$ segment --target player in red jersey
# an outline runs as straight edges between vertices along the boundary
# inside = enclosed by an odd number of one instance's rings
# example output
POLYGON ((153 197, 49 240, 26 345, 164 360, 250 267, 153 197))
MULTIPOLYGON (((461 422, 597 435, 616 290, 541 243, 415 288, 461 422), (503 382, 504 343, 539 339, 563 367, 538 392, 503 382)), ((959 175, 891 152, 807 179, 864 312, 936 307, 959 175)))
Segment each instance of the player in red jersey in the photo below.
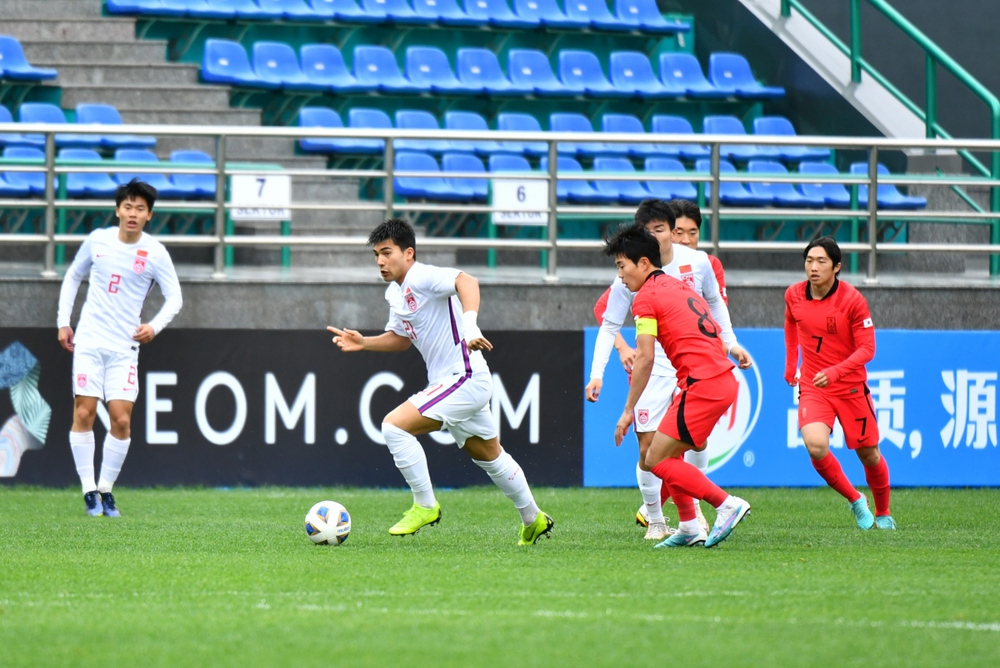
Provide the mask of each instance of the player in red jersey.
POLYGON ((711 315, 707 302, 687 285, 660 270, 661 261, 658 241, 643 226, 620 227, 606 242, 604 252, 615 259, 620 278, 630 291, 636 292, 632 307, 636 325, 636 353, 628 399, 615 431, 616 444, 620 445, 633 421, 633 410, 649 380, 657 341, 675 367, 679 388, 645 455, 645 466, 666 484, 680 514, 679 530, 655 547, 713 546, 725 540, 736 526, 750 512, 750 505, 742 499, 729 495, 709 480, 699 469, 683 460, 684 452, 701 449, 717 421, 732 406, 738 391, 738 383, 732 372, 734 365, 727 357, 720 336, 720 328, 711 315), (707 535, 697 522, 692 499, 705 499, 718 510, 715 524, 707 535))
POLYGON ((832 237, 822 237, 811 242, 803 253, 808 280, 792 285, 785 293, 785 339, 786 351, 785 380, 792 386, 799 386, 798 424, 814 468, 829 485, 848 500, 859 528, 896 529, 890 513, 890 488, 888 467, 879 450, 879 430, 868 386, 865 366, 875 355, 874 328, 866 300, 854 287, 839 280, 842 251, 832 237), (841 423, 847 447, 855 451, 865 468, 866 479, 873 493, 877 516, 872 517, 866 497, 852 486, 829 446, 835 418, 841 423), (800 347, 802 352, 802 366, 796 374, 800 347))
MULTIPOLYGON (((700 238, 700 232, 702 224, 701 210, 695 202, 684 199, 673 199, 669 204, 675 215, 675 226, 673 232, 673 242, 697 250, 700 238)), ((723 265, 717 256, 708 254, 724 302, 728 307, 728 298, 723 265)))

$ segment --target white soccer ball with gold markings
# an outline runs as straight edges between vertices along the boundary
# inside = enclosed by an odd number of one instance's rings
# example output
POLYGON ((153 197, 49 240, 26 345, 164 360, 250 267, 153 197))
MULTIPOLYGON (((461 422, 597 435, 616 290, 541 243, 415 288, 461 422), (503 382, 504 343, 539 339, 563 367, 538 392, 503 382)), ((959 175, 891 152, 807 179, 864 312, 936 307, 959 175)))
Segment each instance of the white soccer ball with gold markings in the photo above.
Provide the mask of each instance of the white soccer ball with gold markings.
POLYGON ((307 536, 316 544, 338 546, 347 540, 351 530, 351 518, 345 507, 339 503, 332 501, 321 501, 313 506, 305 516, 304 525, 307 536))

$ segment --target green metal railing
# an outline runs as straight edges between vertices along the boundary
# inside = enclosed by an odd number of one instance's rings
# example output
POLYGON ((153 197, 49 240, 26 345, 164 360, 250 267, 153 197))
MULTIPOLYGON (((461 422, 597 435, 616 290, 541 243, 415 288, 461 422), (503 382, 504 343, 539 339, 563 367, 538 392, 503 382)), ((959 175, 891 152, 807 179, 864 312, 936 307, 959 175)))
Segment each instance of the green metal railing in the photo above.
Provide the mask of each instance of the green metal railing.
MULTIPOLYGON (((861 83, 863 71, 881 85, 914 114, 924 122, 926 138, 954 138, 937 122, 937 67, 942 66, 988 106, 990 114, 991 139, 1000 139, 1000 100, 920 30, 884 0, 864 0, 900 29, 925 52, 925 111, 862 57, 862 35, 861 0, 850 0, 850 46, 845 44, 798 0, 781 0, 781 16, 790 17, 793 9, 822 34, 851 61, 851 81, 861 83)), ((968 150, 962 149, 957 152, 980 174, 995 180, 1000 178, 1000 153, 992 152, 989 166, 985 165, 968 150)), ((990 190, 990 213, 1000 213, 1000 188, 993 186, 990 190)), ((990 240, 991 244, 1000 244, 1000 217, 991 221, 990 240)), ((1000 274, 1000 255, 990 255, 990 272, 993 276, 1000 274)), ((966 194, 959 193, 964 201, 972 201, 966 194)))

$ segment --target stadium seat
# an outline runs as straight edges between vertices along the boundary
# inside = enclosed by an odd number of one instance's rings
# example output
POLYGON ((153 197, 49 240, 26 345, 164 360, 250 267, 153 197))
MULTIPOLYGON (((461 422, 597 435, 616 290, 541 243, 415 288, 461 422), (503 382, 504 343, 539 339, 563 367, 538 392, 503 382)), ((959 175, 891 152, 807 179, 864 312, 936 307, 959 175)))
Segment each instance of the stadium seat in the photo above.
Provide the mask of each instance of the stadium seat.
MULTIPOLYGON (((444 123, 445 129, 456 130, 479 131, 481 130, 488 131, 489 127, 482 116, 475 112, 451 111, 445 114, 444 123)), ((501 151, 500 145, 496 142, 491 140, 479 140, 477 141, 450 141, 452 151, 459 152, 472 152, 482 155, 487 155, 501 151)))
MULTIPOLYGON (((6 182, 18 191, 26 189, 29 195, 44 195, 46 188, 46 174, 42 172, 5 172, 3 176, 6 182)), ((45 161, 45 153, 40 149, 24 146, 7 146, 3 152, 3 158, 14 160, 39 160, 44 167, 45 161)))
POLYGON ((345 64, 342 53, 336 46, 325 44, 309 44, 301 46, 301 69, 306 78, 313 83, 336 93, 349 93, 370 90, 374 90, 374 86, 364 86, 358 83, 345 64))
MULTIPOLYGON (((644 188, 638 180, 633 181, 603 180, 595 179, 594 186, 597 191, 607 195, 614 196, 621 204, 637 204, 652 195, 644 188)), ((594 172, 615 172, 634 173, 635 169, 631 162, 626 158, 606 157, 599 157, 594 159, 594 172)))
MULTIPOLYGON (((835 183, 800 183, 799 188, 803 194, 814 198, 821 197, 827 206, 841 208, 849 208, 851 200, 850 190, 843 184, 835 183)), ((805 175, 838 176, 839 172, 835 166, 827 163, 815 162, 801 162, 799 166, 799 173, 805 175)))
MULTIPOLYGON (((117 185, 108 173, 82 173, 70 172, 65 174, 67 196, 73 198, 112 197, 117 189, 117 185)), ((62 160, 103 162, 101 157, 95 150, 84 148, 64 148, 59 151, 57 158, 62 160)))
POLYGON ((479 87, 488 95, 510 95, 524 92, 512 85, 509 80, 505 77, 495 54, 488 49, 474 48, 462 48, 457 50, 456 67, 457 78, 465 85, 471 87, 479 87))
MULTIPOLYGON (((686 118, 670 115, 654 115, 651 120, 651 133, 693 135, 694 131, 691 124, 686 118)), ((710 149, 706 146, 694 144, 687 144, 669 145, 659 144, 661 155, 677 155, 687 160, 696 160, 700 158, 709 157, 711 153, 710 149)))
POLYGON ((253 70, 259 80, 280 86, 283 90, 294 90, 317 91, 326 90, 327 86, 313 81, 305 75, 300 67, 297 56, 291 46, 282 42, 260 41, 253 44, 253 70))
POLYGON ((748 62, 742 55, 731 53, 712 53, 709 60, 709 79, 718 88, 735 90, 737 97, 752 99, 769 99, 783 97, 786 89, 779 87, 763 86, 754 77, 748 62))
POLYGON ((526 172, 533 171, 527 159, 519 155, 495 154, 488 157, 489 172, 526 172))
POLYGON ((25 56, 20 42, 12 36, 0 35, 0 72, 4 79, 36 81, 55 79, 57 75, 57 69, 37 68, 29 64, 25 56))
MULTIPOLYGON (((626 114, 605 114, 602 118, 602 131, 608 133, 627 133, 646 134, 642 123, 637 117, 626 114)), ((637 158, 644 158, 650 156, 655 156, 663 154, 658 145, 646 142, 627 144, 608 143, 609 147, 618 153, 626 152, 631 156, 637 158)))
MULTIPOLYGON (((76 106, 76 124, 122 125, 122 119, 117 109, 110 105, 100 104, 81 103, 76 106)), ((150 148, 155 146, 157 142, 156 137, 145 135, 136 135, 115 134, 111 135, 103 135, 98 138, 102 147, 111 149, 126 148, 150 148)))
MULTIPOLYGON (((536 132, 542 132, 540 124, 535 116, 530 114, 504 112, 497 115, 497 129, 503 131, 536 132)), ((526 155, 534 155, 539 156, 548 154, 548 144, 542 141, 536 142, 506 141, 498 143, 500 151, 526 155)))
POLYGON ((508 74, 513 85, 541 96, 563 96, 571 94, 555 76, 546 55, 540 51, 521 49, 511 49, 508 54, 508 74))
MULTIPOLYGON (((44 137, 36 136, 34 140, 17 133, 0 133, 0 146, 31 146, 44 147, 44 137)), ((0 123, 14 123, 13 118, 10 111, 4 106, 0 104, 0 123)))
MULTIPOLYGON (((749 187, 750 192, 759 196, 772 198, 774 205, 788 207, 799 207, 822 208, 825 203, 825 198, 821 196, 806 195, 798 191, 793 183, 772 183, 750 182, 749 187)), ((788 171, 780 162, 768 160, 751 160, 748 164, 748 172, 752 174, 788 176, 788 171)))
POLYGON ((564 7, 566 16, 571 20, 583 23, 597 29, 614 31, 629 30, 629 26, 622 25, 610 12, 604 0, 565 0, 564 7))
MULTIPOLYGON (((441 166, 443 172, 482 172, 485 178, 486 171, 481 160, 473 155, 466 153, 447 153, 442 156, 441 166)), ((458 192, 470 192, 472 200, 481 201, 486 201, 489 191, 489 184, 486 178, 479 179, 456 177, 445 177, 446 183, 458 192)))
POLYGON ((612 85, 605 76, 597 56, 593 52, 578 50, 564 50, 559 52, 559 75, 564 87, 573 92, 597 98, 624 97, 631 97, 632 93, 627 90, 622 90, 612 85))
MULTIPOLYGON (((879 208, 908 210, 925 208, 927 203, 926 198, 922 197, 903 195, 894 184, 878 184, 877 189, 877 204, 879 208)), ((851 163, 850 170, 851 175, 868 176, 868 166, 866 162, 851 163)), ((868 206, 868 186, 858 186, 858 195, 859 205, 862 209, 868 206)), ((880 162, 877 167, 877 175, 890 175, 890 171, 880 162)))
POLYGON ((311 6, 307 5, 305 0, 255 0, 262 11, 280 12, 281 18, 292 21, 323 21, 324 17, 314 12, 311 6))
POLYGON ((351 23, 379 23, 384 21, 384 15, 372 15, 360 8, 354 0, 308 0, 315 14, 327 20, 333 20, 351 23))
MULTIPOLYGON (((552 113, 550 117, 550 132, 573 132, 594 133, 591 121, 581 114, 569 113, 552 113)), ((558 142, 558 153, 579 156, 592 156, 616 153, 613 149, 603 142, 599 141, 581 143, 575 142, 558 142)))
POLYGON ((707 80, 702 71, 700 63, 694 55, 680 52, 667 52, 659 55, 660 80, 668 90, 693 98, 720 99, 734 96, 735 92, 728 89, 719 89, 707 80))
POLYGON ((395 177, 394 182, 394 194, 404 197, 452 201, 470 201, 473 197, 472 191, 459 189, 440 176, 440 169, 433 157, 423 153, 401 151, 395 154, 394 167, 396 171, 411 171, 428 172, 428 177, 395 177))
MULTIPOLYGON (((30 185, 23 179, 16 178, 19 176, 27 176, 27 173, 14 174, 12 171, 7 173, 0 173, 0 197, 9 198, 25 197, 32 194, 30 185), (13 179, 7 178, 14 175, 13 179)), ((6 107, 0 106, 0 123, 7 123, 12 122, 11 116, 9 111, 6 107)), ((0 135, 0 144, 5 143, 8 139, 12 140, 9 147, 14 148, 20 135, 12 134, 7 135, 0 135)), ((42 175, 42 190, 44 190, 44 175, 42 175)), ((5 149, 4 157, 8 157, 5 149)), ((44 159, 44 152, 41 157, 44 159)))
POLYGON ((201 73, 202 79, 207 82, 250 87, 260 87, 274 89, 280 88, 280 84, 263 81, 254 73, 245 49, 240 43, 222 39, 210 38, 205 41, 201 73))
POLYGON ((589 20, 570 19, 559 6, 556 0, 513 0, 513 10, 516 15, 525 19, 535 19, 546 28, 559 28, 578 29, 589 28, 589 20))
POLYGON ((679 20, 669 21, 663 18, 655 0, 616 0, 614 15, 620 24, 634 28, 639 28, 642 32, 658 34, 670 34, 690 30, 690 24, 679 20))
POLYGON ((252 0, 207 0, 204 4, 208 5, 217 10, 231 10, 235 18, 241 19, 258 20, 277 21, 282 19, 283 15, 281 10, 271 7, 262 7, 252 0))
POLYGON ((406 93, 417 93, 429 90, 421 87, 407 80, 400 71, 394 55, 388 48, 381 46, 363 45, 354 47, 353 64, 355 78, 361 85, 371 85, 383 92, 406 93))
MULTIPOLYGON (((680 199, 697 200, 697 189, 692 182, 645 181, 644 185, 651 195, 664 200, 680 199)), ((683 163, 674 158, 646 158, 643 169, 647 172, 687 173, 683 163)))
MULTIPOLYGON (((738 161, 746 161, 754 159, 778 159, 780 155, 776 148, 771 146, 735 145, 727 145, 723 144, 720 148, 722 157, 738 161)), ((705 134, 728 135, 747 135, 742 122, 734 116, 706 116, 703 120, 703 130, 705 134)))
POLYGON ((174 3, 157 0, 106 0, 106 6, 109 14, 147 15, 160 16, 184 16, 186 12, 185 7, 179 7, 174 3))
MULTIPOLYGON (((399 129, 423 129, 440 131, 441 129, 436 117, 429 112, 420 110, 397 110, 395 114, 395 127, 399 129)), ((444 140, 422 139, 396 139, 393 146, 399 150, 429 153, 443 153, 452 149, 450 142, 444 140)))
POLYGON ((462 0, 462 5, 466 14, 471 17, 480 20, 482 23, 497 27, 506 27, 522 29, 531 29, 540 27, 540 23, 537 19, 520 17, 513 13, 505 0, 462 0))
POLYGON ((666 89, 657 79, 647 56, 643 53, 635 51, 616 51, 611 53, 609 71, 612 84, 622 90, 630 91, 635 96, 641 98, 654 98, 674 97, 678 95, 666 89))
MULTIPOLYGON (((589 182, 584 180, 557 180, 557 199, 579 204, 610 204, 617 202, 617 197, 600 192, 589 182)), ((566 156, 560 156, 557 161, 557 177, 559 172, 583 172, 582 166, 573 158, 566 156)), ((547 157, 543 157, 540 162, 541 171, 547 173, 549 168, 547 157)))
MULTIPOLYGON (((188 198, 208 198, 215 197, 217 178, 215 174, 170 174, 169 179, 174 186, 188 198)), ((198 150, 176 150, 171 153, 170 161, 176 163, 184 163, 215 168, 214 160, 208 154, 198 150)))
MULTIPOLYGON (((782 136, 796 136, 796 132, 790 120, 781 116, 766 116, 754 119, 754 134, 782 136)), ((775 147, 784 161, 794 162, 805 160, 828 160, 831 154, 830 149, 814 147, 798 146, 779 146, 775 147)))
MULTIPOLYGON (((53 104, 26 102, 19 107, 18 115, 20 123, 43 123, 61 125, 68 125, 63 110, 53 104)), ((101 139, 100 135, 58 133, 55 137, 56 147, 99 147, 101 139)), ((25 134, 24 136, 31 144, 44 146, 45 138, 43 134, 25 134)))
POLYGON ((161 4, 168 6, 175 6, 183 9, 186 16, 191 18, 214 19, 230 20, 236 18, 236 8, 233 3, 225 2, 219 2, 216 0, 160 0, 161 4))
POLYGON ((7 174, 0 173, 0 198, 21 198, 29 196, 31 194, 29 186, 17 181, 11 182, 6 179, 7 174))
MULTIPOLYGON (((352 108, 348 113, 348 127, 359 128, 389 129, 393 127, 390 117, 382 110, 366 108, 352 108)), ((383 152, 386 141, 379 139, 358 139, 352 141, 364 143, 360 145, 368 152, 383 152)))
MULTIPOLYGON (((124 173, 114 173, 113 180, 120 185, 127 183, 134 177, 156 188, 159 198, 166 199, 183 199, 186 193, 182 189, 178 188, 162 173, 124 173)), ((154 153, 146 149, 120 148, 115 153, 115 162, 149 163, 158 164, 160 160, 154 153)))
POLYGON ((482 88, 478 86, 468 86, 457 79, 452 70, 446 54, 440 48, 425 46, 412 46, 407 48, 406 55, 406 77, 410 82, 437 93, 463 93, 476 94, 482 92, 482 88))
MULTIPOLYGON (((384 141, 369 139, 337 138, 304 138, 299 140, 299 145, 302 150, 309 153, 334 153, 341 154, 364 153, 381 153, 384 149, 384 141)), ((314 127, 337 128, 344 127, 340 115, 334 110, 323 107, 303 107, 299 112, 298 123, 299 127, 314 127)))
MULTIPOLYGON (((720 201, 727 206, 747 207, 768 206, 773 203, 773 199, 753 194, 745 188, 745 184, 738 182, 721 182, 719 193, 720 201)), ((711 161, 706 159, 696 160, 695 171, 706 174, 711 174, 711 161)), ((725 160, 720 160, 719 175, 737 173, 736 168, 729 162, 725 160)), ((705 183, 706 198, 710 198, 712 194, 712 183, 705 183)))
POLYGON ((406 0, 359 0, 361 9, 374 16, 384 16, 387 22, 398 24, 428 24, 436 22, 436 18, 426 16, 416 13, 406 0))
POLYGON ((484 25, 485 21, 469 16, 459 6, 457 0, 413 0, 414 11, 418 14, 429 18, 441 25, 464 26, 477 26, 484 25))

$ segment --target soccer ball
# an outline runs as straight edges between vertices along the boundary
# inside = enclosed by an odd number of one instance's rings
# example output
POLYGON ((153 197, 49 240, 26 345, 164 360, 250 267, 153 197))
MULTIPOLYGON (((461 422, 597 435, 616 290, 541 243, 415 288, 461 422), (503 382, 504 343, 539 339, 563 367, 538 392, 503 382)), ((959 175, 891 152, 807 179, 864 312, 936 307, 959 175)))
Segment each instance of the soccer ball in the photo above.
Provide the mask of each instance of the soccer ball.
POLYGON ((321 501, 313 506, 305 516, 304 525, 307 536, 316 544, 337 546, 346 541, 351 530, 351 519, 347 510, 339 503, 332 501, 321 501))

